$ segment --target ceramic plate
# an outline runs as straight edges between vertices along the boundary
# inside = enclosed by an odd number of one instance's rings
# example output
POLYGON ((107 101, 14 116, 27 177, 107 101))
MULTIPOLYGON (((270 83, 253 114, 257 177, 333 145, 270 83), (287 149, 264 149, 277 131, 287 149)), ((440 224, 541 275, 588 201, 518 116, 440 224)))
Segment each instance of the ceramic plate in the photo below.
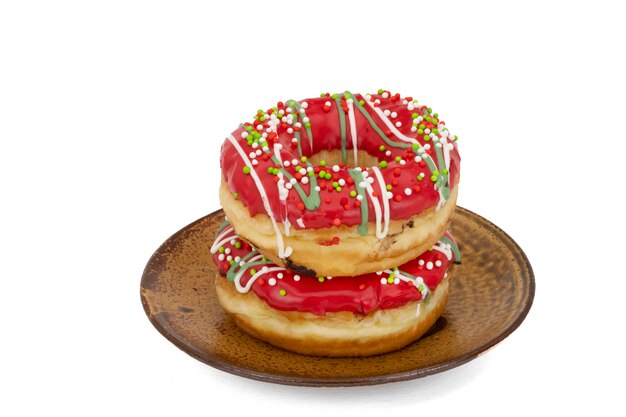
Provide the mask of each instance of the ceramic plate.
POLYGON ((245 377, 275 383, 305 386, 344 386, 377 384, 418 378, 450 369, 470 361, 511 334, 525 318, 532 304, 535 287, 532 269, 523 251, 506 233, 479 215, 459 207, 455 214, 451 229, 459 243, 463 261, 452 275, 450 296, 445 313, 425 337, 399 351, 365 358, 321 358, 292 353, 257 340, 239 330, 218 304, 214 287, 215 268, 209 248, 224 216, 223 211, 217 211, 190 224, 172 236, 156 251, 147 264, 141 282, 141 299, 146 313, 153 324, 168 340, 193 357, 215 368, 245 377))

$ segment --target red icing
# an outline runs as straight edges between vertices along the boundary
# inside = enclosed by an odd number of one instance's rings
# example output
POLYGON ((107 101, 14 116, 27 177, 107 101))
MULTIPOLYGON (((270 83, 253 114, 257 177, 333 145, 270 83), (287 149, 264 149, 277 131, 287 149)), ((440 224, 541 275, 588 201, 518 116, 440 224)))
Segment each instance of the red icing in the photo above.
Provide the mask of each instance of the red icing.
MULTIPOLYGON (((366 315, 374 310, 400 307, 412 301, 422 300, 422 295, 412 282, 401 281, 397 284, 381 284, 381 278, 386 278, 390 275, 386 272, 381 275, 371 273, 353 277, 342 277, 324 278, 323 283, 316 277, 301 275, 298 282, 294 278, 297 274, 287 269, 282 268, 278 271, 273 271, 260 275, 252 285, 251 290, 269 305, 278 310, 308 312, 318 315, 323 315, 327 312, 346 311, 362 315, 366 315), (277 281, 275 285, 269 284, 272 278, 277 281), (281 295, 281 290, 285 290, 285 295, 281 295), (278 279, 279 272, 284 276, 278 279)), ((449 266, 454 260, 454 255, 450 261, 441 251, 433 250, 425 253, 399 267, 399 270, 421 278, 430 290, 434 290, 444 277, 449 266), (428 261, 433 263, 432 269, 427 269, 428 261), (441 265, 437 266, 436 261, 440 261, 441 265), (425 262, 420 265, 420 260, 425 262)), ((250 245, 238 239, 237 234, 232 230, 223 236, 229 238, 222 246, 231 253, 223 255, 243 258, 253 250, 250 245), (241 243, 241 247, 236 249, 231 239, 241 243)), ((219 260, 220 252, 213 254, 214 261, 222 275, 226 275, 231 266, 227 260, 219 260)), ((244 287, 251 277, 251 268, 261 271, 262 266, 253 266, 244 271, 240 284, 244 287)), ((448 231, 444 236, 455 241, 448 231)), ((268 268, 278 267, 274 264, 267 264, 268 268)))
MULTIPOLYGON (((374 221, 374 205, 369 197, 360 202, 348 194, 357 187, 344 165, 338 172, 333 172, 330 166, 313 168, 317 177, 321 170, 332 173, 332 180, 318 179, 321 203, 319 209, 306 210, 298 193, 292 188, 285 203, 281 202, 277 185, 278 177, 267 173, 269 167, 276 167, 269 156, 264 153, 256 158, 259 164, 254 167, 268 197, 269 203, 276 220, 281 222, 288 218, 293 228, 302 229, 296 220, 301 219, 306 228, 322 228, 340 225, 352 226, 361 224, 362 217, 360 204, 368 204, 370 221, 374 221), (342 179, 347 182, 339 193, 331 184, 342 179)), ((358 149, 363 150, 387 163, 387 167, 381 170, 385 183, 392 185, 393 198, 389 202, 391 220, 406 219, 434 206, 439 202, 440 196, 430 179, 432 173, 425 161, 415 162, 415 152, 410 148, 397 148, 389 146, 374 130, 367 119, 354 105, 358 149), (399 156, 406 161, 404 166, 394 159, 399 156), (421 182, 416 177, 421 173, 425 174, 421 182), (411 189, 410 195, 405 194, 405 189, 411 189), (379 149, 382 144, 385 148, 384 152, 379 149), (390 156, 385 155, 386 150, 391 152, 390 156)), ((313 138, 312 150, 305 127, 296 128, 301 134, 302 155, 308 157, 322 150, 341 150, 340 114, 334 99, 329 96, 299 101, 309 104, 305 110, 313 138)), ((246 164, 233 145, 228 140, 222 145, 221 158, 222 175, 229 188, 249 210, 251 216, 266 212, 257 187, 251 175, 244 174, 243 169, 246 164)), ((406 136, 417 139, 421 145, 430 145, 428 152, 439 167, 433 141, 425 141, 424 136, 412 131, 412 114, 424 115, 426 107, 415 105, 414 110, 408 110, 399 95, 390 95, 385 99, 382 95, 372 94, 371 101, 380 100, 379 109, 397 113, 397 117, 389 120, 403 123, 397 129, 406 136)), ((276 133, 271 132, 266 139, 272 151, 274 143, 283 144, 281 155, 283 161, 300 160, 296 143, 292 143, 293 134, 288 134, 288 129, 294 127, 286 123, 278 123, 276 133)), ((247 155, 255 150, 242 135, 246 125, 262 125, 261 134, 269 125, 267 120, 262 123, 255 120, 253 124, 247 123, 231 133, 247 155)), ((449 183, 453 188, 459 172, 460 158, 456 142, 450 141, 454 147, 450 152, 449 183)), ((398 143, 405 143, 398 139, 371 108, 366 103, 363 107, 388 138, 398 143)), ((353 153, 350 125, 346 111, 346 148, 349 155, 353 153)), ((444 122, 433 118, 434 123, 423 121, 427 128, 436 129, 444 122)), ((367 171, 374 180, 373 189, 379 194, 380 187, 372 169, 367 171)), ((293 166, 285 167, 298 181, 302 176, 296 173, 293 166)), ((301 185, 307 195, 311 192, 309 183, 301 185)), ((357 101, 364 99, 357 93, 354 97, 357 101)), ((285 109, 284 103, 278 103, 278 109, 285 109)), ((271 109, 266 114, 270 114, 275 111, 271 109)))

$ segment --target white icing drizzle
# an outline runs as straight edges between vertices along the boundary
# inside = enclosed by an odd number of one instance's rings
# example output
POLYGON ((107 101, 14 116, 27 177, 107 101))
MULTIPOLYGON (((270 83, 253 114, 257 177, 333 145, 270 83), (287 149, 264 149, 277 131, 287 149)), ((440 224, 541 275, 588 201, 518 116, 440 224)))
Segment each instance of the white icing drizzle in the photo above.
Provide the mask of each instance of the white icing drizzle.
POLYGON ((300 227, 304 229, 305 227, 305 225, 302 218, 298 218, 296 221, 299 227, 300 227))
POLYGON ((373 105, 370 101, 366 95, 364 98, 365 103, 372 109, 374 110, 379 117, 394 135, 399 139, 405 142, 414 143, 418 143, 418 141, 414 138, 407 137, 398 130, 392 121, 388 119, 388 118, 380 108, 373 105))
MULTIPOLYGON (((285 186, 284 175, 280 170, 277 175, 278 179, 277 186, 279 193, 279 198, 282 204, 286 206, 286 201, 288 197, 289 191, 285 186)), ((281 165, 283 164, 282 159, 280 152, 283 146, 277 143, 273 148, 275 156, 281 165)), ((287 217, 285 208, 285 219, 283 223, 284 228, 286 237, 290 235, 290 223, 287 217)))
POLYGON ((445 243, 445 242, 438 241, 436 245, 433 246, 433 249, 438 251, 445 255, 449 262, 450 261, 451 261, 453 257, 453 253, 450 245, 445 243))
MULTIPOLYGON (((424 300, 430 291, 427 285, 425 285, 423 278, 418 276, 413 279, 404 275, 398 270, 392 270, 388 269, 383 271, 388 274, 392 274, 396 277, 403 281, 407 282, 411 281, 419 291, 420 284, 422 287, 422 291, 420 291, 422 296, 422 300, 424 300)), ((421 300, 417 302, 417 307, 415 317, 419 316, 420 312, 420 308, 422 303, 421 300)))
POLYGON ((233 237, 231 236, 225 237, 229 232, 233 231, 233 227, 232 226, 228 226, 217 236, 210 250, 211 253, 214 254, 218 251, 221 246, 232 239, 233 237))
POLYGON ((278 255, 281 259, 285 259, 286 257, 290 256, 293 251, 291 247, 287 247, 285 248, 282 235, 277 224, 268 199, 262 183, 250 161, 245 153, 235 138, 231 135, 226 138, 233 144, 233 145, 240 155, 245 164, 250 168, 250 174, 252 177, 258 190, 264 205, 264 207, 271 221, 276 234, 277 245, 278 249, 278 255))
POLYGON ((358 155, 357 134, 356 123, 355 119, 354 108, 353 100, 351 98, 346 101, 348 108, 348 117, 350 125, 350 129, 353 146, 354 156, 354 165, 358 167, 358 155))
POLYGON ((381 198, 383 203, 382 216, 381 215, 380 207, 376 208, 378 202, 373 195, 371 191, 370 193, 371 186, 368 187, 368 193, 374 204, 376 216, 376 235, 378 239, 382 239, 387 235, 389 227, 389 220, 390 216, 389 209, 389 198, 388 193, 384 179, 380 170, 378 167, 372 167, 371 169, 374 173, 378 181, 381 193, 381 198), (384 217, 382 231, 381 228, 381 217, 384 217))

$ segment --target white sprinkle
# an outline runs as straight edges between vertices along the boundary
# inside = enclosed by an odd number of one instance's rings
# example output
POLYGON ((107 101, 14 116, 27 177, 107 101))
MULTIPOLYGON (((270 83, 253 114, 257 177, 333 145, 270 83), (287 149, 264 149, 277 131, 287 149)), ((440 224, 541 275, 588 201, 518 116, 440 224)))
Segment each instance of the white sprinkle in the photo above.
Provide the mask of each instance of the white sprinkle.
POLYGON ((331 102, 329 101, 327 101, 323 104, 327 107, 330 107, 331 106, 331 102))
POLYGON ((233 258, 231 255, 228 255, 226 259, 226 260, 230 262, 233 258))
POLYGON ((234 259, 235 262, 239 262, 241 259, 241 257, 240 256, 236 256, 234 259))
POLYGON ((256 156, 255 152, 250 152, 249 157, 252 159, 256 158, 256 156))
POLYGON ((272 277, 268 281, 269 285, 274 286, 276 285, 277 281, 276 279, 272 277))
POLYGON ((359 194, 359 195, 356 196, 356 198, 358 201, 362 201, 363 200, 363 196, 359 194))
POLYGON ((344 185, 345 187, 346 181, 343 179, 339 179, 338 182, 339 185, 343 187, 344 185))
POLYGON ((283 148, 283 145, 279 143, 278 143, 274 145, 274 148, 280 150, 283 148))
POLYGON ((267 137, 267 133, 271 133, 272 131, 272 129, 270 128, 266 128, 265 132, 263 133, 263 137, 265 138, 267 137))
POLYGON ((449 150, 453 150, 454 148, 454 147, 453 143, 448 143, 447 146, 449 150))
POLYGON ((441 267, 442 263, 440 260, 438 260, 435 262, 435 266, 440 267, 441 267))
POLYGON ((267 146, 263 146, 262 149, 264 152, 269 152, 269 147, 267 146))
POLYGON ((294 132, 293 128, 289 127, 287 130, 288 135, 289 134, 292 134, 294 132))
POLYGON ((416 163, 420 163, 422 160, 423 159, 419 156, 416 156, 414 159, 416 163))
POLYGON ((383 92, 382 96, 385 100, 386 99, 389 97, 389 94, 386 92, 383 92))
POLYGON ((395 280, 393 281, 395 285, 398 285, 400 283, 400 279, 397 277, 393 279, 395 280))
POLYGON ((402 123, 398 121, 399 122, 396 122, 395 126, 399 128, 400 127, 402 126, 402 123))
POLYGON ((416 132, 418 130, 416 126, 412 126, 411 128, 411 132, 416 132))
POLYGON ((258 165, 258 161, 255 159, 251 161, 252 163, 252 165, 258 165))
POLYGON ((385 116, 389 116, 391 114, 390 110, 384 110, 384 114, 385 116))
POLYGON ((428 270, 432 270, 433 268, 433 263, 429 261, 426 265, 426 267, 428 270))
POLYGON ((298 165, 299 162, 298 159, 292 159, 291 163, 294 165, 298 165))
POLYGON ((304 123, 308 123, 310 121, 309 117, 305 117, 302 119, 304 123))
POLYGON ((268 266, 264 266, 261 268, 262 271, 266 271, 270 268, 268 266))
POLYGON ((408 103, 408 102, 405 98, 402 102, 403 105, 407 105, 408 103))
POLYGON ((283 274, 282 273, 278 273, 277 276, 278 279, 282 279, 283 278, 283 274))
POLYGON ((251 146, 253 147, 251 148, 256 148, 260 145, 257 144, 259 143, 253 142, 251 146))
POLYGON ((319 186, 315 186, 315 190, 318 192, 321 191, 321 187, 319 186))
POLYGON ((424 261, 423 259, 419 259, 418 261, 418 265, 423 266, 425 262, 424 261))
POLYGON ((391 118, 397 118, 398 114, 397 116, 397 112, 392 112, 391 114, 391 118))
POLYGON ((354 102, 352 98, 350 98, 346 100, 346 103, 349 104, 353 104, 353 102, 354 102))
POLYGON ((334 165, 332 168, 333 172, 339 172, 340 168, 338 165, 334 165))
POLYGON ((303 176, 305 177, 302 177, 301 182, 303 184, 307 184, 309 182, 309 178, 307 176, 303 176))
POLYGON ((307 172, 313 172, 313 167, 310 166, 306 168, 307 172))
POLYGON ((303 109, 307 109, 308 107, 308 102, 303 102, 302 101, 301 106, 303 109))
POLYGON ((374 179, 373 177, 369 177, 366 179, 367 183, 372 184, 374 183, 374 179))
POLYGON ((285 184, 285 188, 289 190, 290 189, 292 189, 293 185, 289 182, 288 182, 285 184))
POLYGON ((409 103, 407 106, 407 110, 412 111, 414 110, 414 107, 412 103, 409 103))
POLYGON ((383 271, 378 271, 377 270, 376 275, 382 275, 383 271))
POLYGON ((285 167, 288 167, 292 164, 288 161, 284 161, 283 164, 285 167))
POLYGON ((429 150, 431 148, 430 144, 426 144, 422 147, 426 150, 429 150))
POLYGON ((291 178, 290 181, 291 184, 294 185, 298 182, 297 181, 295 178, 291 178))
POLYGON ((246 139, 249 135, 247 131, 245 131, 241 133, 241 137, 245 139, 245 137, 246 139))
POLYGON ((363 171, 362 174, 363 177, 366 178, 370 175, 369 174, 368 171, 363 171))
POLYGON ((327 276, 326 279, 328 280, 332 280, 333 277, 331 276, 327 276))
POLYGON ((402 166, 406 165, 406 161, 403 159, 402 158, 399 162, 401 166, 402 166))
POLYGON ((256 150, 256 155, 259 156, 263 155, 262 154, 262 151, 259 149, 256 150))
POLYGON ((424 131, 425 134, 430 134, 430 132, 431 132, 429 128, 426 128, 424 131))
POLYGON ((412 194, 412 190, 409 188, 405 188, 404 193, 406 194, 404 195, 410 196, 412 194))
POLYGON ((287 107, 286 111, 288 112, 286 113, 291 113, 292 112, 292 108, 291 107, 287 107))
POLYGON ((300 170, 298 172, 302 175, 306 175, 307 173, 306 169, 304 168, 300 168, 300 170))
POLYGON ((298 275, 294 275, 293 279, 295 280, 293 281, 298 281, 300 280, 300 276, 298 275))
POLYGON ((380 283, 384 285, 385 284, 387 284, 387 279, 385 278, 381 278, 380 281, 380 283))
POLYGON ((388 191, 387 194, 388 199, 389 199, 393 198, 393 194, 392 193, 388 191))
POLYGON ((381 101, 378 99, 377 98, 374 102, 375 104, 379 104, 380 106, 381 101))
POLYGON ((234 238, 230 240, 230 244, 233 245, 236 243, 236 239, 234 238))
POLYGON ((219 254, 218 257, 219 260, 222 261, 225 259, 225 255, 223 254, 219 254))
POLYGON ((438 148, 442 148, 442 144, 440 143, 436 143, 436 147, 438 148))
POLYGON ((226 248, 224 253, 227 255, 231 253, 231 249, 230 248, 226 248))
POLYGON ((389 150, 388 149, 385 153, 386 156, 390 156, 391 155, 391 151, 389 150))
POLYGON ((260 131, 261 130, 263 130, 263 125, 258 125, 257 124, 256 129, 260 131))

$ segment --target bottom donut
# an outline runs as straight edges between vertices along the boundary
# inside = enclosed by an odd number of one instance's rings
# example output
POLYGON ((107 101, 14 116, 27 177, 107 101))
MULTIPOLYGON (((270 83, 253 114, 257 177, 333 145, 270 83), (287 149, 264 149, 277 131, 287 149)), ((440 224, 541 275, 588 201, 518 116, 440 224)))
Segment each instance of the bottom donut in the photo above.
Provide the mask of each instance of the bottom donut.
POLYGON ((447 232, 430 250, 401 266, 354 277, 320 277, 302 276, 272 263, 256 250, 238 237, 230 224, 225 223, 219 230, 211 250, 219 272, 215 279, 218 299, 223 308, 242 330, 257 338, 284 349, 302 354, 339 357, 376 355, 399 349, 422 337, 444 312, 448 297, 452 264, 461 260, 454 238, 447 232))

